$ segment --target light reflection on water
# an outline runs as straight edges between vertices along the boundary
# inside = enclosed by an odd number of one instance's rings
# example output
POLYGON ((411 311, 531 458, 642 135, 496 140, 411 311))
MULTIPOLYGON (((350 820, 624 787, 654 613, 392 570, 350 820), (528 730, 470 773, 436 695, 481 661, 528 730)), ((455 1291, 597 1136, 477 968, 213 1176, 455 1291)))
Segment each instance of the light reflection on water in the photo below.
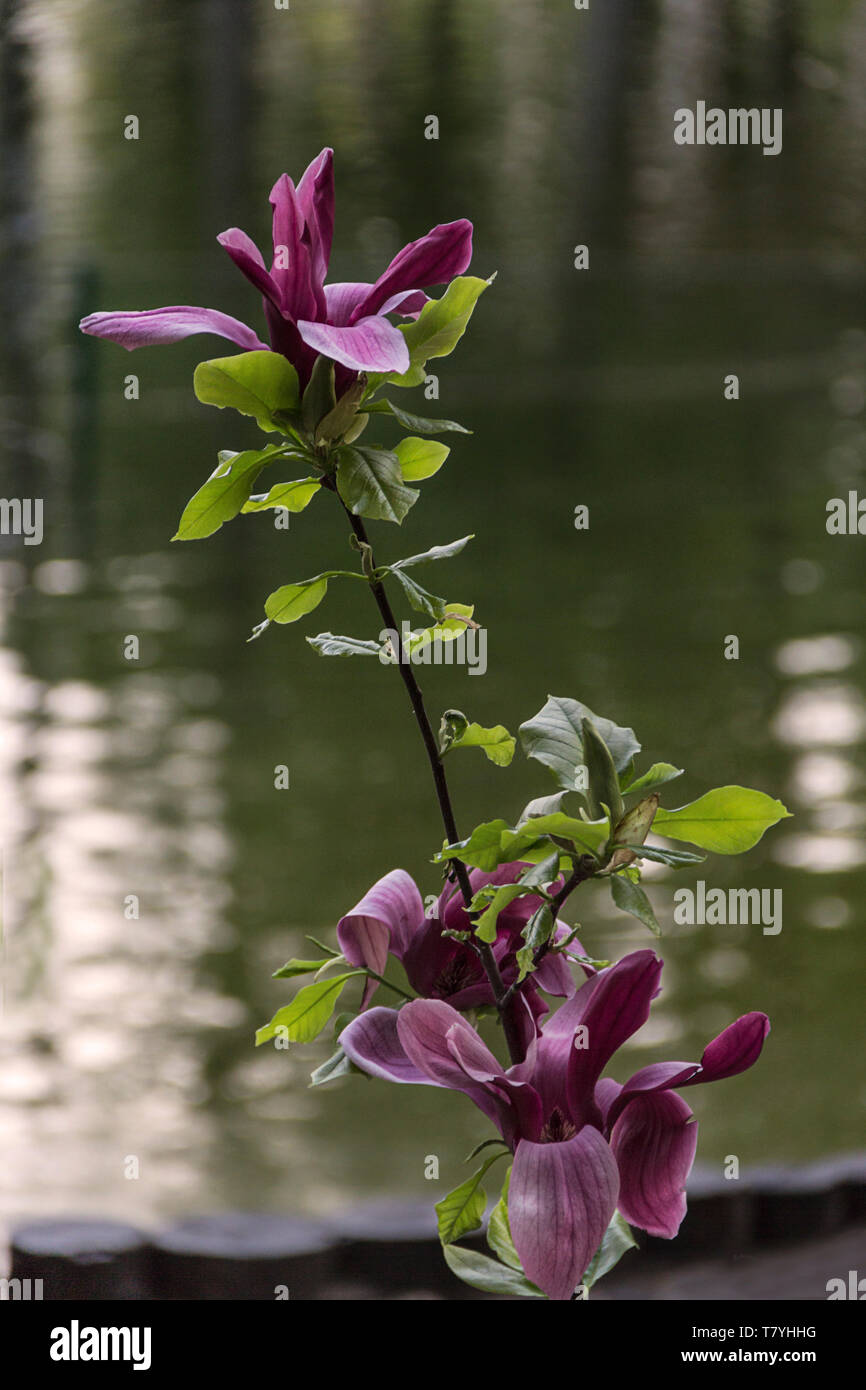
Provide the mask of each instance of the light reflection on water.
MULTIPOLYGON (((107 1209, 136 1218, 227 1203, 326 1206, 372 1190, 425 1195, 423 1155, 439 1153, 446 1182, 484 1128, 464 1099, 358 1081, 310 1092, 307 1072, 331 1050, 253 1051, 252 1033, 289 995, 269 973, 332 925, 377 876, 399 863, 435 892, 430 854, 440 840, 413 730, 386 673, 317 660, 293 630, 243 644, 273 584, 326 567, 345 540, 324 507, 294 519, 288 539, 253 517, 199 546, 169 547, 180 505, 211 468, 213 451, 254 437, 193 403, 188 382, 202 343, 129 358, 74 336, 77 314, 96 307, 200 301, 252 319, 257 309, 212 240, 235 221, 261 236, 274 172, 299 169, 326 140, 339 150, 336 278, 376 275, 392 250, 436 221, 468 213, 476 221, 479 271, 500 270, 456 365, 442 362, 442 411, 473 426, 398 538, 381 536, 388 555, 476 531, 452 573, 490 626, 490 672, 483 682, 456 671, 424 673, 431 709, 468 704, 473 718, 517 726, 555 689, 636 726, 648 753, 687 767, 675 805, 715 782, 742 781, 783 797, 794 814, 743 861, 711 860, 689 875, 650 865, 646 884, 664 928, 664 994, 615 1074, 662 1057, 692 1057, 739 1012, 766 1007, 775 1027, 760 1067, 725 1086, 693 1090, 703 1161, 793 1159, 862 1144, 861 1006, 865 704, 860 538, 826 537, 826 498, 864 484, 866 343, 861 316, 866 44, 861 7, 820 6, 787 60, 781 38, 744 51, 708 4, 664 4, 628 32, 612 4, 585 47, 563 36, 560 6, 416 3, 402 24, 387 5, 322 3, 281 28, 240 6, 179 6, 171 17, 81 0, 26 7, 39 93, 38 158, 25 137, 3 291, 13 306, 3 392, 4 495, 44 493, 53 509, 43 546, 0 553, 0 832, 4 863, 5 1009, 0 1056, 0 1202, 5 1209, 107 1209), (698 91, 735 81, 744 60, 763 79, 785 81, 794 119, 780 161, 674 150, 667 113, 698 91), (784 931, 673 925, 673 892, 701 876, 714 886, 784 888, 784 931), (147 139, 132 149, 117 136, 133 70, 147 139), (436 148, 419 139, 423 112, 442 111, 448 131, 436 148), (736 368, 745 383, 739 405, 720 407, 720 379, 736 368), (581 281, 571 261, 575 241, 592 243, 592 274, 581 281), (571 520, 576 502, 591 506, 592 529, 577 540, 571 520), (123 400, 123 374, 141 372, 141 401, 123 400), (741 661, 721 661, 725 633, 740 633, 741 661), (275 764, 290 765, 291 793, 273 790, 275 764), (126 635, 139 636, 139 660, 123 659, 126 635), (140 1158, 140 1180, 123 1177, 127 1156, 140 1158), (259 96, 243 100, 244 64, 259 96)), ((453 769, 461 826, 515 811, 547 785, 524 763, 506 775, 468 761, 453 769)), ((577 907, 585 948, 613 959, 648 942, 593 886, 577 907)), ((320 625, 366 634, 373 621, 350 595, 320 625)))

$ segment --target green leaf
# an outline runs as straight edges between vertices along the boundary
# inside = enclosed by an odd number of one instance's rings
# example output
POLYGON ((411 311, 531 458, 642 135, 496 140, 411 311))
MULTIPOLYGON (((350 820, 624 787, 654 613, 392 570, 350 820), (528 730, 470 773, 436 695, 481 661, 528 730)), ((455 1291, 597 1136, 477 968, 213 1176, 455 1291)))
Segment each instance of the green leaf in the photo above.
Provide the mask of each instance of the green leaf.
POLYGON ((394 569, 393 574, 403 589, 411 606, 417 611, 421 612, 436 622, 445 620, 449 602, 442 597, 434 595, 420 585, 406 573, 398 569, 394 569))
POLYGON ((266 494, 251 495, 241 508, 242 513, 252 513, 274 508, 282 508, 293 513, 298 513, 305 509, 322 484, 314 478, 307 478, 274 485, 266 494))
POLYGON ((435 546, 426 551, 410 556, 386 566, 379 567, 381 572, 389 572, 399 571, 453 557, 461 552, 474 537, 473 533, 447 544, 435 546))
POLYGON ((479 297, 492 281, 469 276, 461 276, 452 281, 443 295, 437 300, 429 300, 415 321, 399 326, 408 345, 412 367, 422 365, 431 358, 449 355, 462 337, 479 297))
POLYGON ((561 791, 547 796, 536 798, 527 803, 520 815, 519 822, 521 824, 529 819, 556 813, 561 811, 563 799, 569 792, 561 791))
POLYGON ((539 713, 521 726, 519 731, 526 756, 534 758, 550 768, 561 786, 568 790, 575 789, 577 769, 585 765, 582 731, 582 720, 589 719, 609 750, 616 770, 621 772, 641 748, 632 729, 618 726, 609 720, 595 715, 590 709, 578 701, 563 697, 549 696, 545 705, 539 713))
POLYGON ((523 1274, 480 1253, 453 1245, 444 1245, 443 1252, 446 1262, 455 1275, 469 1285, 488 1293, 543 1299, 547 1296, 527 1280, 523 1274))
POLYGON ((508 1195, 512 1170, 510 1166, 505 1177, 499 1200, 493 1210, 488 1224, 487 1239, 489 1246, 505 1265, 523 1274, 522 1265, 513 1242, 508 1214, 508 1195))
POLYGON ((263 349, 199 363, 194 374, 194 391, 199 401, 221 408, 230 407, 255 419, 261 429, 273 432, 279 428, 273 417, 276 412, 297 410, 299 403, 299 387, 297 374, 293 366, 282 354, 263 349))
POLYGON ((262 451, 219 451, 217 467, 207 481, 194 495, 186 505, 173 540, 190 540, 204 538, 214 534, 224 523, 239 514, 246 504, 259 473, 274 456, 283 456, 279 446, 269 446, 262 451))
POLYGON ((473 432, 457 422, 451 420, 427 418, 404 410, 385 397, 364 408, 368 413, 381 414, 391 414, 404 429, 419 434, 437 434, 445 432, 458 432, 468 434, 473 432))
POLYGON ((281 1034, 284 1029, 289 1041, 304 1043, 312 1041, 326 1025, 332 1014, 343 987, 348 980, 366 972, 357 970, 326 979, 302 988, 291 1002, 279 1009, 269 1023, 256 1032, 256 1047, 281 1034))
POLYGON ((671 781, 683 774, 683 770, 666 763, 657 763, 652 765, 648 771, 628 785, 622 787, 622 796, 629 796, 639 791, 643 792, 671 781))
POLYGON ((532 971, 535 953, 549 940, 555 929, 555 922, 550 904, 545 902, 536 911, 528 921, 521 934, 526 944, 516 954, 519 970, 518 982, 520 982, 532 971))
POLYGON ((448 602, 442 619, 437 621, 434 626, 418 631, 412 631, 404 643, 405 650, 410 653, 436 640, 450 641, 465 633, 471 622, 474 609, 471 605, 448 602))
POLYGON ((349 1057, 338 1047, 334 1054, 311 1073, 310 1086, 317 1086, 351 1073, 360 1070, 354 1066, 349 1057))
POLYGON ((447 744, 439 749, 442 754, 461 747, 479 747, 488 759, 498 766, 508 766, 513 758, 516 742, 514 738, 503 725, 497 725, 487 728, 475 723, 464 722, 465 726, 460 731, 449 738, 447 744))
POLYGON ((435 1205, 438 1221, 439 1238, 443 1245, 451 1244, 469 1232, 477 1229, 482 1225, 488 1197, 480 1184, 488 1168, 505 1155, 501 1151, 487 1158, 473 1175, 453 1190, 435 1205))
POLYGON ((757 790, 735 786, 725 786, 707 792, 695 802, 673 810, 660 808, 656 814, 653 829, 671 839, 686 841, 715 853, 734 854, 746 851, 757 843, 767 829, 790 814, 782 803, 757 790))
POLYGON ((422 439, 412 436, 408 436, 396 445, 394 451, 398 458, 403 478, 407 482, 415 482, 424 480, 434 475, 442 467, 450 452, 450 448, 437 442, 422 439))
POLYGON ((318 355, 314 363, 309 381, 304 391, 301 406, 301 415, 304 428, 308 434, 315 435, 317 427, 335 409, 336 401, 334 382, 335 372, 334 362, 323 355, 318 355))
POLYGON ((340 451, 336 478, 338 492, 344 503, 354 514, 373 519, 390 521, 400 524, 420 494, 414 489, 404 485, 397 455, 390 451, 348 446, 340 451))
POLYGON ((638 1247, 630 1228, 618 1211, 616 1211, 598 1249, 580 1283, 588 1289, 613 1269, 628 1249, 638 1247))
MULTIPOLYGON (((490 944, 495 943, 497 932, 497 920, 500 913, 517 898, 526 894, 529 891, 518 883, 498 885, 485 900, 488 904, 475 923, 475 935, 481 940, 490 944)), ((473 898, 473 908, 481 907, 485 899, 481 898, 478 904, 473 898)))
POLYGON ((355 419, 365 388, 365 381, 359 376, 349 387, 336 404, 319 422, 314 431, 315 442, 336 440, 345 435, 350 429, 355 419))
POLYGON ((673 867, 681 867, 705 861, 707 856, 686 851, 663 849, 656 846, 639 845, 623 842, 623 847, 634 851, 637 859, 641 858, 673 867))
POLYGON ((659 803, 659 795, 655 793, 641 801, 622 817, 616 825, 611 835, 611 844, 618 845, 607 868, 616 869, 631 864, 637 856, 634 847, 642 845, 652 825, 659 803))
POLYGON ((335 957, 330 956, 319 960, 309 961, 291 957, 280 969, 272 973, 272 978, 292 978, 298 975, 317 971, 335 957))
POLYGON ((661 932, 648 898, 642 888, 627 877, 618 874, 609 878, 613 903, 622 911, 634 916, 652 931, 654 935, 660 936, 661 932))
POLYGON ((348 636, 339 636, 326 631, 315 636, 308 636, 305 640, 323 656, 348 656, 371 655, 377 656, 383 651, 383 644, 374 640, 359 639, 348 636))
POLYGON ((282 624, 291 624, 313 610, 323 601, 328 589, 328 576, 319 576, 312 579, 283 586, 269 596, 265 603, 265 612, 269 620, 282 624))
POLYGON ((589 784, 588 806, 591 817, 598 820, 608 810, 612 826, 616 825, 623 813, 624 808, 616 770, 611 753, 605 741, 590 719, 584 718, 581 723, 582 739, 589 784))
MULTIPOLYGON (((569 817, 563 813, 555 813, 547 816, 535 818, 514 829, 501 819, 481 824, 474 829, 467 840, 447 846, 434 858, 434 862, 443 862, 452 858, 459 858, 468 865, 490 872, 501 864, 529 858, 535 845, 541 842, 547 843, 549 836, 553 835, 570 841, 578 854, 593 854, 606 842, 609 832, 609 822, 586 822, 569 817)), ((550 852, 545 849, 542 859, 550 852)))

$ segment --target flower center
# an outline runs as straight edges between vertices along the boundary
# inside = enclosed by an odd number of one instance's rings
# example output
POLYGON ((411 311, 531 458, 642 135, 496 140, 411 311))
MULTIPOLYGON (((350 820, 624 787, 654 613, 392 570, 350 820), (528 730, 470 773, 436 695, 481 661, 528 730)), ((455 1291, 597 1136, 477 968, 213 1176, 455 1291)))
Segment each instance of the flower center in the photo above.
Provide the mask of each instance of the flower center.
POLYGON ((455 955, 438 975, 433 987, 433 993, 442 997, 448 997, 455 994, 473 982, 475 974, 472 961, 464 955, 455 955))
POLYGON ((559 1143, 564 1142, 574 1137, 577 1132, 576 1128, 567 1118, 558 1107, 555 1107, 548 1118, 547 1122, 541 1132, 540 1138, 541 1142, 559 1143))

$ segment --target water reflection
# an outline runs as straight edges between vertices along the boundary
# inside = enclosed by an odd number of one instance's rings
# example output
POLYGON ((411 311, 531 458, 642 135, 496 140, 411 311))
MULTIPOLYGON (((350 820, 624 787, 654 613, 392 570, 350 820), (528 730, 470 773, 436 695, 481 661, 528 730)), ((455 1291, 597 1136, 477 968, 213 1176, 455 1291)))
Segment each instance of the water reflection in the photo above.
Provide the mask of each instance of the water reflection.
MULTIPOLYGON (((107 1208, 130 1216, 255 1200, 325 1207, 368 1189, 425 1194, 423 1155, 437 1152, 449 1178, 482 1132, 462 1098, 355 1082, 324 1093, 307 1090, 308 1069, 329 1052, 252 1051, 252 1032, 289 994, 269 973, 331 927, 373 879, 400 863, 431 893, 438 831, 413 729, 387 670, 334 668, 307 652, 295 631, 244 646, 265 595, 279 582, 324 568, 344 540, 324 501, 280 535, 261 517, 244 519, 201 546, 169 547, 179 510, 222 446, 242 447, 254 434, 195 404, 188 384, 201 342, 127 358, 73 332, 78 314, 98 307, 210 302, 244 319, 252 304, 212 237, 235 222, 263 234, 269 183, 329 142, 339 150, 336 279, 376 273, 394 248, 446 217, 474 217, 480 270, 500 274, 457 365, 441 361, 442 410, 474 427, 389 548, 478 533, 452 572, 492 632, 488 679, 431 670, 424 683, 432 709, 468 704, 473 718, 515 726, 556 689, 636 725, 651 758, 672 757, 688 769, 672 805, 719 781, 741 781, 785 797, 795 814, 743 861, 715 860, 690 875, 651 866, 646 883, 665 931, 664 994, 619 1073, 661 1057, 692 1056, 739 1012, 766 1007, 775 1026, 762 1066, 706 1097, 695 1088, 704 1161, 794 1159, 863 1142, 850 1074, 860 1043, 857 924, 864 908, 864 663, 860 542, 825 533, 826 498, 862 484, 866 456, 862 236, 866 189, 863 6, 819 5, 794 33, 791 5, 714 6, 690 0, 609 0, 587 24, 565 5, 330 0, 285 14, 222 0, 150 11, 100 0, 36 0, 15 6, 14 42, 4 47, 4 267, 0 282, 12 335, 1 344, 4 495, 44 495, 50 521, 42 548, 0 539, 0 837, 5 857, 5 1007, 0 1075, 1 1196, 4 1207, 107 1208), (781 92, 787 120, 784 158, 673 147, 671 111, 708 90, 738 103, 748 91, 781 92), (785 930, 675 926, 672 893, 701 875, 717 886, 784 888, 785 930), (592 528, 578 538, 571 521, 576 503, 590 505, 592 528), (743 399, 725 404, 720 382, 740 371, 743 399), (140 113, 141 141, 122 140, 122 117, 140 113), (591 274, 574 270, 573 246, 591 244, 591 274), (720 657, 727 632, 742 638, 738 664, 720 657), (290 766, 291 792, 273 789, 276 763, 290 766), (427 113, 440 114, 440 141, 422 138, 427 113), (142 396, 126 401, 122 378, 135 369, 142 396), (140 1158, 140 1179, 123 1176, 129 1154, 140 1158)), ((461 826, 513 811, 548 788, 523 762, 504 775, 468 760, 453 769, 461 826)), ((593 888, 576 909, 587 949, 614 958, 647 940, 593 888)), ((351 594, 325 620, 365 635, 375 622, 351 594)))

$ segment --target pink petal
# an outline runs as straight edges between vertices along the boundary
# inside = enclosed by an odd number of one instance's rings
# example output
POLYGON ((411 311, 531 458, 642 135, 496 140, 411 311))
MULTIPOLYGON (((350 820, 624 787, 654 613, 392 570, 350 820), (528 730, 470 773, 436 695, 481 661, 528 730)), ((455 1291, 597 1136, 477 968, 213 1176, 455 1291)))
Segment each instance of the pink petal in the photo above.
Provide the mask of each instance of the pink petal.
POLYGON ((509 1190, 509 1218, 513 1239, 527 1277, 554 1300, 569 1300, 597 1250, 616 1208, 619 1183, 617 1164, 608 1145, 597 1130, 587 1125, 573 1138, 563 1143, 537 1143, 521 1140, 516 1149, 509 1190))
POLYGON ((651 1064, 634 1074, 620 1089, 618 1097, 610 1107, 606 1116, 606 1125, 608 1129, 615 1124, 624 1107, 637 1096, 672 1089, 689 1083, 692 1078, 701 1079, 694 1075, 701 1071, 698 1063, 672 1062, 651 1064))
POLYGON ((372 287, 371 282, 334 282, 324 286, 327 323, 338 326, 345 326, 349 324, 353 311, 372 287))
POLYGON ((403 334, 385 319, 376 315, 360 319, 353 327, 343 327, 299 319, 297 325, 302 339, 319 353, 357 371, 390 372, 406 373, 410 364, 409 352, 403 334))
POLYGON ((322 286, 328 269, 333 236, 335 203, 334 193, 333 150, 327 146, 310 164, 299 181, 296 194, 298 205, 310 232, 311 242, 312 272, 315 285, 322 286))
POLYGON ((314 318, 320 310, 324 311, 324 295, 317 296, 313 287, 311 240, 292 180, 284 173, 276 182, 271 191, 270 200, 273 211, 273 234, 274 260, 271 267, 271 275, 279 290, 282 313, 293 320, 314 318))
POLYGON ((402 1048, 397 1031, 398 1011, 377 1006, 354 1019, 340 1034, 340 1045, 353 1062, 366 1073, 388 1080, 404 1084, 437 1085, 425 1072, 414 1066, 402 1048))
POLYGON ((723 1079, 736 1075, 752 1066, 760 1055, 765 1040, 770 1031, 769 1019, 762 1012, 753 1012, 739 1018, 708 1045, 702 1056, 700 1071, 686 1082, 678 1084, 690 1085, 723 1079))
POLYGON ((694 1161, 698 1127, 686 1102, 672 1090, 634 1097, 623 1111, 612 1132, 611 1147, 616 1157, 620 1175, 619 1209, 626 1220, 651 1234, 671 1239, 676 1235, 686 1211, 685 1183, 694 1161))
POLYGON ((394 258, 367 295, 355 309, 355 319, 382 311, 382 306, 400 291, 413 290, 449 282, 464 271, 470 262, 472 253, 472 224, 464 219, 452 223, 437 225, 425 236, 407 245, 394 258))
POLYGON ((650 949, 629 954, 615 965, 590 978, 573 999, 567 1002, 559 1012, 576 1010, 579 1015, 577 1022, 586 1029, 586 1046, 572 1047, 569 1055, 568 1072, 569 1112, 576 1123, 580 1117, 595 1118, 597 1111, 593 1098, 593 1091, 602 1071, 614 1054, 648 1019, 652 999, 658 994, 662 963, 650 949))
MULTIPOLYGON (((397 1025, 398 1036, 405 1052, 412 1062, 435 1083, 467 1094, 504 1134, 514 1129, 514 1118, 509 1104, 500 1091, 487 1080, 479 1081, 469 1074, 461 1063, 451 1030, 458 1030, 477 1037, 469 1023, 447 1003, 437 1000, 416 1000, 400 1008, 397 1025)), ((482 1066, 485 1076, 506 1078, 502 1066, 478 1039, 485 1055, 482 1066)), ((474 1043, 472 1047, 474 1062, 479 1062, 474 1043)))
POLYGON ((260 251, 253 241, 240 228, 231 228, 216 237, 219 243, 246 277, 262 294, 276 306, 280 307, 280 290, 266 269, 260 251))
MULTIPOLYGON (((342 917, 337 927, 337 937, 341 950, 348 961, 356 967, 365 966, 383 975, 390 952, 401 960, 416 933, 424 927, 424 908, 418 888, 411 876, 400 868, 390 872, 377 882, 351 911, 342 917)), ((376 980, 368 980, 365 985, 362 1008, 378 987, 376 980)))
POLYGON ((261 342, 253 330, 234 318, 219 311, 191 306, 171 306, 163 308, 143 311, 113 311, 93 313, 82 319, 79 326, 84 333, 112 341, 129 350, 144 346, 172 343, 200 333, 208 333, 230 340, 246 350, 268 350, 267 345, 261 342))

